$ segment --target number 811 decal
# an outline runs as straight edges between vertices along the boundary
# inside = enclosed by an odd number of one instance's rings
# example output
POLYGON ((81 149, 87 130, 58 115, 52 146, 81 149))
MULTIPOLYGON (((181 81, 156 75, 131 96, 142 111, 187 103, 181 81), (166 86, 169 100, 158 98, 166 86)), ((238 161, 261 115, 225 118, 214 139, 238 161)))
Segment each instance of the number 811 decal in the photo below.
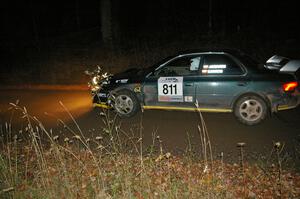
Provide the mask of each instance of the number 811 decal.
POLYGON ((160 77, 158 80, 158 101, 173 102, 182 102, 183 100, 183 77, 160 77))

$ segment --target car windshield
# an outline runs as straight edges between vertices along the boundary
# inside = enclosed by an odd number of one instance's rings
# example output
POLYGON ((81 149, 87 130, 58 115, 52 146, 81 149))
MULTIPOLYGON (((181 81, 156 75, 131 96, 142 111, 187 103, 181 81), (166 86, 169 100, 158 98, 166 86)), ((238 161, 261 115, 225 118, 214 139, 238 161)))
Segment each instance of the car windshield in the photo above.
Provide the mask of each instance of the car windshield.
POLYGON ((138 74, 145 74, 145 75, 150 73, 152 72, 161 65, 171 59, 175 57, 176 56, 171 56, 167 57, 158 62, 151 66, 144 68, 138 72, 140 73, 138 74))

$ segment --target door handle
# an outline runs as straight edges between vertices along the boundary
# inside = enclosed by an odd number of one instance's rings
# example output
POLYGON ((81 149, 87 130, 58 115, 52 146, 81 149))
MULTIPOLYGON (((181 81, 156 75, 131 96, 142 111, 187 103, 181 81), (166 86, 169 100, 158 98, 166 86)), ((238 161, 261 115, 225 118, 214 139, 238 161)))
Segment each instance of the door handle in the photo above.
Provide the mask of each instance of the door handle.
POLYGON ((183 85, 188 86, 193 86, 193 83, 186 83, 183 85))
POLYGON ((237 85, 240 86, 246 86, 247 84, 247 82, 238 82, 237 85))

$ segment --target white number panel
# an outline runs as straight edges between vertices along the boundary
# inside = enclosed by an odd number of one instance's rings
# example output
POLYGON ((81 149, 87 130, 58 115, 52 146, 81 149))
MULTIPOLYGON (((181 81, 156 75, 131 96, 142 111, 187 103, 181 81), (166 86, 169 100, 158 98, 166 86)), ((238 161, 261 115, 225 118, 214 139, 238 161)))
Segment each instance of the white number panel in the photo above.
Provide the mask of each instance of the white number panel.
POLYGON ((183 77, 160 77, 158 80, 158 101, 165 102, 183 102, 183 77))

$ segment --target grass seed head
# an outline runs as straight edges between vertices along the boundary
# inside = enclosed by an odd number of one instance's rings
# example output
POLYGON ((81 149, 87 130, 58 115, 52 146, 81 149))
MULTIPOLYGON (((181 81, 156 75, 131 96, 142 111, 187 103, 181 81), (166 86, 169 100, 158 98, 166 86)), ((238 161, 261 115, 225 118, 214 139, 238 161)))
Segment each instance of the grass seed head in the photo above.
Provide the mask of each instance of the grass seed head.
POLYGON ((94 139, 98 140, 102 140, 104 138, 102 136, 98 136, 94 139))
POLYGON ((278 149, 281 145, 281 143, 279 142, 275 142, 274 145, 274 147, 278 149))
POLYGON ((81 139, 79 135, 74 135, 76 136, 72 136, 76 139, 80 139, 79 140, 81 139))
POLYGON ((97 145, 99 146, 95 149, 101 150, 105 148, 103 145, 97 145))
POLYGON ((168 151, 165 155, 165 156, 167 159, 171 157, 171 153, 169 152, 168 151))
POLYGON ((59 139, 59 136, 57 135, 53 137, 54 142, 55 141, 59 139))
POLYGON ((237 143, 237 147, 244 147, 246 144, 247 143, 241 142, 239 143, 237 143))
POLYGON ((14 142, 15 141, 18 139, 18 135, 14 135, 13 138, 14 142))

